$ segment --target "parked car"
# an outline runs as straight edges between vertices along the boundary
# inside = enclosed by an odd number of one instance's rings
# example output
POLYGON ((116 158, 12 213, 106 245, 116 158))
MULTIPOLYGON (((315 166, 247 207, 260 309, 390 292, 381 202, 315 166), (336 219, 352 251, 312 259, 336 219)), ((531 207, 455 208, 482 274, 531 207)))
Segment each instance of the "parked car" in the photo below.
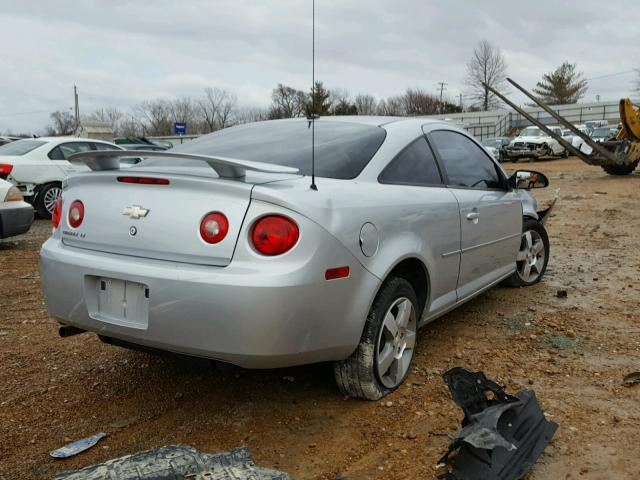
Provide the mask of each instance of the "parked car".
POLYGON ((26 233, 30 228, 33 222, 34 213, 32 206, 25 202, 21 193, 12 183, 0 179, 0 238, 6 238, 26 233))
POLYGON ((488 138, 482 141, 482 143, 485 147, 489 149, 494 149, 495 153, 491 152, 497 160, 501 162, 508 158, 505 148, 510 144, 512 138, 506 137, 491 137, 493 138, 488 138))
POLYGON ((505 149, 508 156, 514 163, 523 158, 530 158, 537 159, 542 157, 557 156, 566 156, 567 153, 560 143, 555 139, 536 126, 525 127, 520 133, 519 136, 512 140, 510 144, 505 149))
MULTIPOLYGON (((584 142, 583 138, 579 136, 574 134, 571 130, 567 129, 563 129, 563 137, 577 149, 580 150, 584 142)), ((575 129, 576 128, 583 133, 589 136, 592 134, 592 130, 584 125, 575 125, 575 129)))
POLYGON ((537 172, 520 171, 510 177, 473 137, 451 124, 416 118, 370 117, 327 117, 316 120, 312 130, 304 118, 244 124, 204 136, 165 152, 158 152, 123 173, 117 169, 119 152, 83 152, 71 158, 72 163, 89 163, 95 171, 69 177, 53 218, 53 233, 41 249, 41 279, 49 311, 63 326, 95 332, 107 343, 132 347, 143 346, 214 359, 250 368, 268 368, 332 361, 340 391, 357 398, 378 399, 400 386, 409 371, 419 328, 501 281, 513 286, 529 286, 541 280, 549 258, 549 241, 543 224, 547 214, 536 212, 536 202, 523 188, 544 187, 549 181, 537 172), (315 130, 315 167, 312 171, 312 134, 315 130))
POLYGON ((73 137, 43 137, 35 139, 24 139, 0 146, 0 178, 7 180, 17 186, 27 201, 33 205, 40 216, 47 218, 51 216, 55 203, 61 192, 63 179, 78 172, 90 170, 85 166, 73 165, 67 161, 70 155, 84 151, 111 150, 123 150, 117 145, 103 141, 73 137))
POLYGON ((593 120, 589 121, 586 121, 584 125, 594 130, 600 127, 604 127, 609 125, 609 122, 606 120, 593 120))
POLYGON ((603 127, 599 127, 595 128, 591 135, 592 139, 597 142, 602 142, 616 137, 618 130, 617 126, 607 126, 603 127))

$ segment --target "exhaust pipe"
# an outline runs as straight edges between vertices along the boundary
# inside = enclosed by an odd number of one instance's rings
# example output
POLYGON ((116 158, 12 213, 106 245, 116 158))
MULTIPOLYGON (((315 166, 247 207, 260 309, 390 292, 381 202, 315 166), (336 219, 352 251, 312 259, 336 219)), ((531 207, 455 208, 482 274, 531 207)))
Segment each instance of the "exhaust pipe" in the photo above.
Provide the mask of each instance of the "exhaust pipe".
POLYGON ((73 326, 64 325, 59 328, 59 333, 60 337, 64 338, 79 334, 84 333, 87 331, 73 326))

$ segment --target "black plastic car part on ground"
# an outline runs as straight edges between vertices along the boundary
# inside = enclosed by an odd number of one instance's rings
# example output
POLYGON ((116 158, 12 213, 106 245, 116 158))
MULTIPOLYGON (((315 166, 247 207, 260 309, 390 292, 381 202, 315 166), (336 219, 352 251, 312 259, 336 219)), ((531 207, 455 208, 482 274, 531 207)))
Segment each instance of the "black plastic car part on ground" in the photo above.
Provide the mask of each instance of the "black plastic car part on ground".
POLYGON ((202 453, 192 447, 184 445, 173 445, 145 451, 111 460, 104 463, 87 467, 76 471, 59 473, 53 480, 175 480, 179 479, 198 480, 215 480, 219 479, 230 480, 289 480, 289 476, 285 473, 257 467, 254 465, 248 448, 244 447, 234 449, 227 453, 211 454, 202 453))
POLYGON ((454 438, 448 450, 438 463, 448 465, 448 471, 437 478, 444 480, 519 480, 530 470, 551 440, 558 426, 556 423, 547 421, 532 390, 522 390, 514 396, 508 394, 497 384, 489 379, 481 372, 472 373, 463 368, 457 367, 445 373, 443 377, 448 386, 454 401, 463 411, 465 415, 462 424, 462 429, 454 438))

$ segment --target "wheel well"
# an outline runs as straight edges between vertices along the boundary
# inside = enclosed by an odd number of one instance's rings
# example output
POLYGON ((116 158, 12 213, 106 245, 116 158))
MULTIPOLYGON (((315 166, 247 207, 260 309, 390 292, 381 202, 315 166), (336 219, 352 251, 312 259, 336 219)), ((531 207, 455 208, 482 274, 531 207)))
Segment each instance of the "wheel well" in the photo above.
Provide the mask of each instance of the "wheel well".
POLYGON ((409 258, 402 261, 397 265, 393 269, 389 274, 388 277, 398 277, 403 278, 411 284, 416 294, 419 303, 418 308, 420 313, 422 313, 426 305, 428 293, 428 280, 427 271, 422 261, 415 258, 409 258))

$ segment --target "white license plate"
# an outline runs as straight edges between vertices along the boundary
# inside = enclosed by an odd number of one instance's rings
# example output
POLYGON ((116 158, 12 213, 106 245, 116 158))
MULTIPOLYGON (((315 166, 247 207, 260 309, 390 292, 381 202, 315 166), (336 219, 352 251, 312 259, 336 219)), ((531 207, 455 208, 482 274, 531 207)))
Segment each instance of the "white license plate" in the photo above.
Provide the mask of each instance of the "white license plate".
POLYGON ((149 288, 143 284, 118 279, 104 278, 98 278, 96 283, 97 289, 97 313, 100 318, 106 321, 116 321, 116 323, 134 324, 139 327, 146 327, 148 321, 149 299, 149 288))

